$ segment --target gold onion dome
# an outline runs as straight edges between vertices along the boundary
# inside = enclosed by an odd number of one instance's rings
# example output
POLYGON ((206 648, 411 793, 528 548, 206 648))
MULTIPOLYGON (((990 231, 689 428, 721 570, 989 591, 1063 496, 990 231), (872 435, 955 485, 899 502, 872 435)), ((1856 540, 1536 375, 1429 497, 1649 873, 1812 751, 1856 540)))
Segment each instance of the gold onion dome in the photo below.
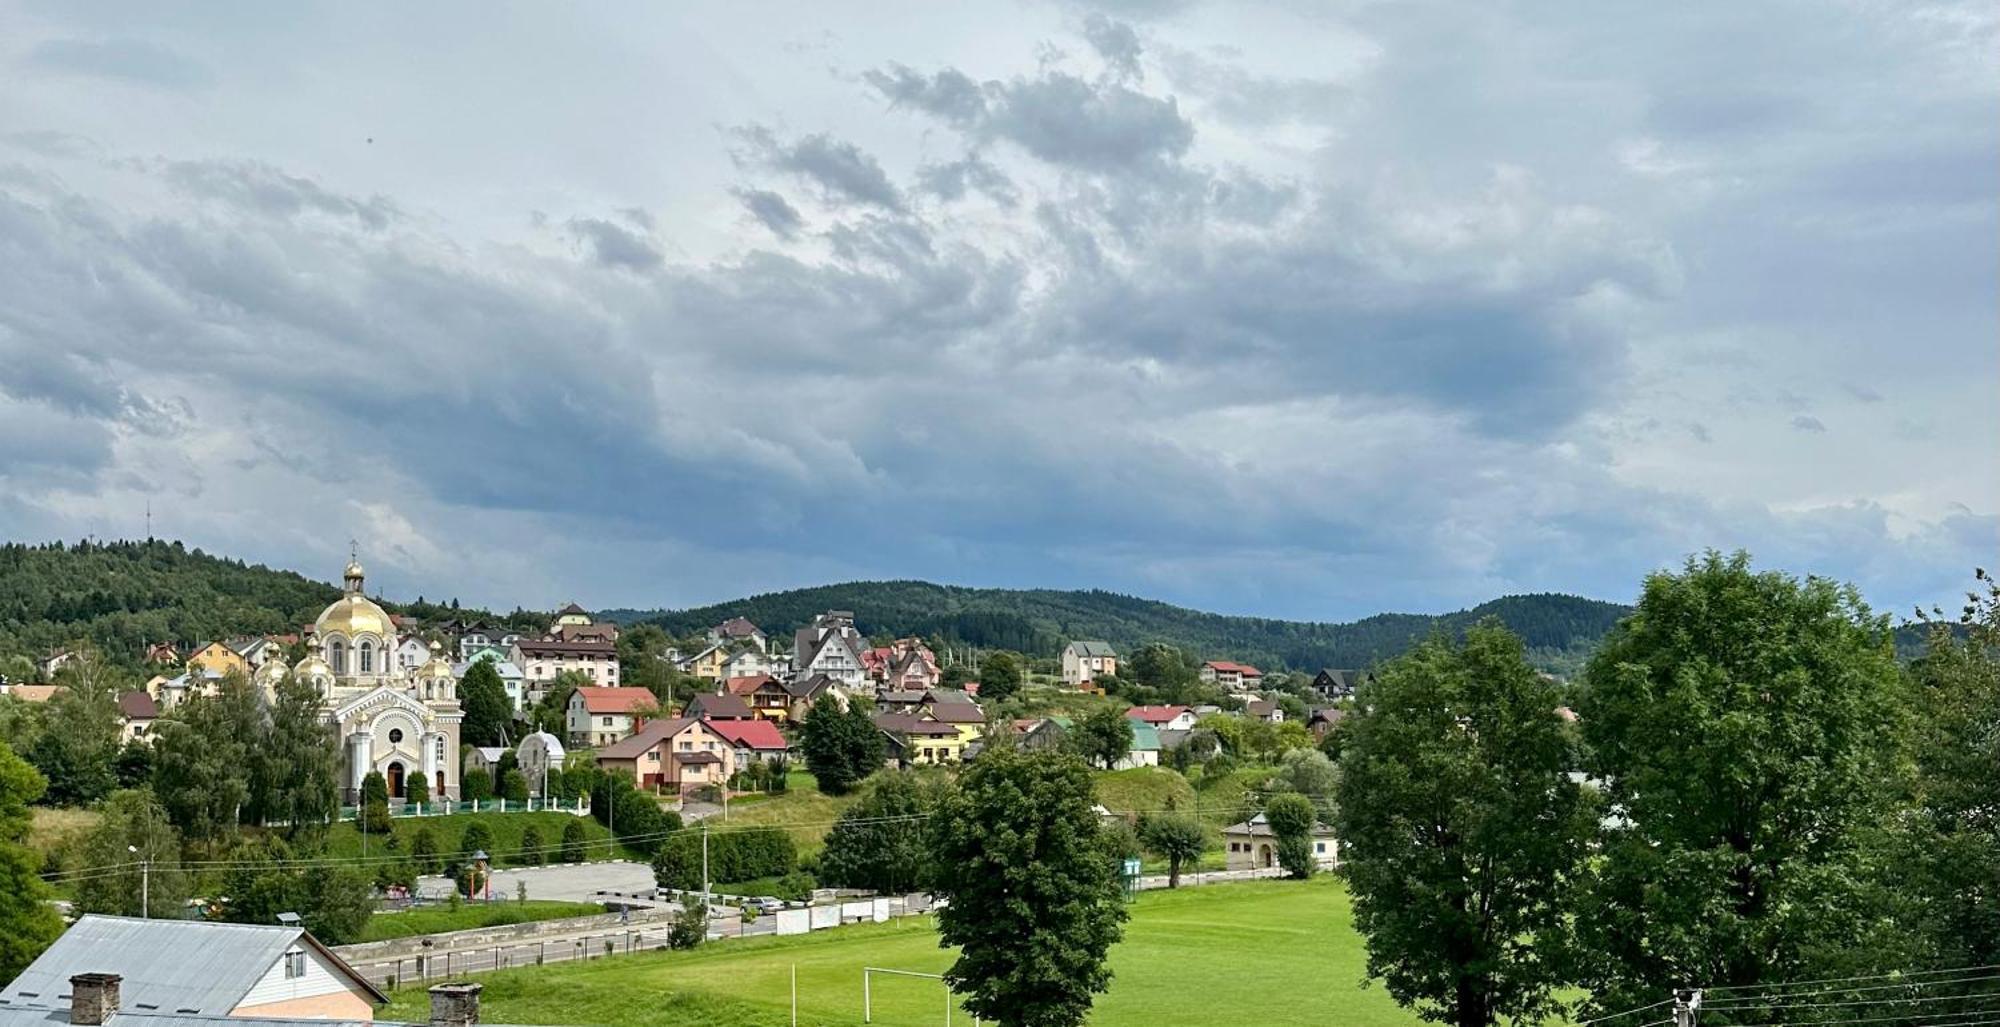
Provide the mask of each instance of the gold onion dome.
POLYGON ((254 676, 258 680, 275 680, 283 678, 288 670, 282 659, 271 659, 258 668, 254 676))
POLYGON ((451 679, 453 675, 452 668, 449 662, 444 658, 441 645, 436 642, 430 643, 431 659, 418 669, 418 676, 435 679, 451 679))
POLYGON ((293 672, 304 678, 311 678, 317 676, 332 676, 332 671, 330 666, 316 654, 310 654, 294 665, 293 672))
POLYGON ((368 634, 383 639, 388 639, 392 621, 383 609, 364 595, 354 593, 342 597, 327 607, 319 616, 315 623, 315 633, 323 638, 332 633, 342 634, 351 640, 360 635, 368 634))

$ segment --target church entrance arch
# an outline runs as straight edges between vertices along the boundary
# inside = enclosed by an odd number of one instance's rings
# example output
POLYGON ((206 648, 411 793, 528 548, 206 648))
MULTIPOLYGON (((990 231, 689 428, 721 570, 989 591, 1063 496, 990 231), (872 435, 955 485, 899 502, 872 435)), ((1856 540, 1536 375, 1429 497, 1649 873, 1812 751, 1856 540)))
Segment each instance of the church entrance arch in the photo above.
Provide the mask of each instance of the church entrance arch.
POLYGON ((385 774, 388 793, 392 798, 401 799, 405 797, 405 777, 406 771, 403 763, 398 761, 389 763, 385 774))

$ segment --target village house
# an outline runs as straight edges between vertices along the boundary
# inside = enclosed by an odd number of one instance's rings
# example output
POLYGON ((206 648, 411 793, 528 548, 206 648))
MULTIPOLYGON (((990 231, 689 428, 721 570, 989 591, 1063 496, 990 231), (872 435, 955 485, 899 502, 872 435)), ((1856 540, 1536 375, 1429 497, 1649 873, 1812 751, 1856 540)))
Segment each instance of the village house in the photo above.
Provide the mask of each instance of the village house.
POLYGON ((566 712, 565 725, 571 745, 602 746, 616 743, 634 734, 645 724, 647 716, 659 710, 656 697, 646 688, 580 686, 572 692, 566 712))
POLYGON ((1338 669, 1322 669, 1315 676, 1309 686, 1320 699, 1330 701, 1352 697, 1365 674, 1360 670, 1338 669))
POLYGON ((821 695, 833 694, 845 708, 847 694, 839 687, 840 682, 825 674, 815 674, 808 677, 797 679, 785 685, 789 698, 788 717, 794 721, 802 719, 821 695))
MULTIPOLYGON (((1260 812, 1249 820, 1226 827, 1222 831, 1228 870, 1264 869, 1278 866, 1276 833, 1271 829, 1264 814, 1260 812)), ((1311 837, 1315 862, 1321 869, 1336 869, 1339 865, 1339 844, 1330 826, 1316 822, 1311 837)))
POLYGON ((566 671, 576 671, 598 686, 611 687, 619 685, 619 665, 614 643, 517 638, 509 650, 508 657, 523 671, 530 703, 538 701, 556 677, 566 671))
POLYGON ((558 641, 616 643, 619 633, 619 626, 613 622, 595 620, 591 614, 572 602, 559 610, 547 636, 558 641))
POLYGON ((172 1027, 209 1019, 224 1025, 234 1018, 256 1018, 267 1027, 324 1021, 370 1023, 386 996, 327 947, 297 925, 256 925, 173 919, 144 919, 90 914, 83 916, 0 992, 0 1027, 31 1024, 146 1025, 155 1022, 172 1027))
POLYGON ((719 693, 699 693, 690 698, 682 712, 682 716, 703 718, 711 721, 740 720, 752 719, 755 714, 749 705, 740 697, 726 691, 719 693))
POLYGON ((1281 723, 1285 719, 1283 709, 1274 701, 1266 699, 1251 699, 1246 701, 1243 713, 1246 718, 1267 723, 1281 723))
POLYGON ((1329 732, 1336 728, 1346 712, 1339 707, 1319 707, 1311 710, 1306 722, 1306 728, 1316 744, 1322 741, 1329 732))
POLYGON ((967 739, 954 725, 908 714, 877 714, 872 718, 875 724, 891 742, 890 751, 898 768, 939 765, 960 762, 967 739))
POLYGON ((815 617, 812 623, 795 632, 793 677, 802 679, 821 674, 844 686, 859 687, 867 681, 861 654, 868 648, 866 640, 853 625, 854 614, 849 611, 829 611, 815 617))
POLYGON ((146 648, 143 660, 146 664, 154 666, 170 666, 183 664, 177 648, 172 642, 159 642, 150 644, 146 648))
POLYGON ((768 652, 768 641, 765 633, 749 620, 739 616, 731 618, 710 629, 707 634, 708 643, 720 645, 733 645, 746 642, 760 652, 768 652))
POLYGON ((1262 672, 1254 666, 1230 661, 1206 661, 1199 671, 1199 679, 1231 691, 1254 691, 1261 686, 1262 672))
POLYGON ((453 666, 453 674, 461 680, 474 664, 481 661, 490 663, 501 682, 513 710, 517 713, 522 712, 528 704, 529 691, 526 676, 520 667, 508 657, 506 651, 493 647, 484 647, 474 651, 470 658, 453 666))
POLYGON ((1158 730, 1188 730, 1193 728, 1196 719, 1193 711, 1186 707, 1173 705, 1145 705, 1132 707, 1126 711, 1128 717, 1147 724, 1158 730))
POLYGON ((709 728, 728 741, 733 748, 734 760, 733 765, 739 772, 753 761, 778 762, 788 759, 789 748, 784 736, 772 721, 759 719, 709 721, 709 728))
POLYGON ((791 693, 785 684, 773 676, 766 674, 730 679, 724 682, 724 690, 744 700, 749 706, 756 717, 781 722, 788 719, 792 700, 791 693))
POLYGON ((724 786, 735 771, 735 744, 698 718, 679 717, 650 722, 632 736, 599 750, 596 759, 597 765, 608 772, 629 774, 638 787, 679 794, 710 786, 724 786))
POLYGON ((676 667, 684 673, 706 680, 719 681, 725 677, 723 666, 729 654, 722 644, 711 644, 693 655, 677 660, 676 667))
POLYGON ((1101 641, 1073 641, 1064 648, 1061 655, 1063 682, 1075 686, 1080 686, 1090 681, 1097 675, 1115 676, 1118 671, 1118 656, 1109 644, 1101 641))
POLYGON ((957 729, 963 742, 969 742, 983 734, 986 728, 986 715, 978 705, 961 695, 958 699, 930 698, 922 708, 924 716, 929 719, 950 725, 957 729))
POLYGON ((1114 764, 1113 769, 1123 770, 1158 766, 1162 747, 1158 731, 1151 724, 1134 718, 1131 723, 1132 733, 1132 743, 1127 753, 1114 764))
POLYGON ((723 680, 769 674, 771 665, 770 657, 761 649, 751 646, 746 646, 729 654, 720 664, 719 679, 723 680))
POLYGON ((469 660, 475 650, 490 646, 509 652, 522 636, 521 632, 508 628, 482 624, 465 626, 458 630, 457 644, 460 660, 469 660))
POLYGON ((876 708, 882 712, 905 713, 919 713, 926 702, 925 692, 921 690, 887 690, 876 693, 874 700, 876 708))
POLYGON ((128 743, 148 738, 150 731, 159 715, 159 709, 156 700, 145 691, 134 691, 120 695, 117 700, 121 727, 121 742, 128 743))
POLYGON ((247 676, 252 669, 239 652, 222 642, 218 641, 204 644, 190 656, 187 662, 188 668, 213 671, 218 677, 233 671, 247 676))

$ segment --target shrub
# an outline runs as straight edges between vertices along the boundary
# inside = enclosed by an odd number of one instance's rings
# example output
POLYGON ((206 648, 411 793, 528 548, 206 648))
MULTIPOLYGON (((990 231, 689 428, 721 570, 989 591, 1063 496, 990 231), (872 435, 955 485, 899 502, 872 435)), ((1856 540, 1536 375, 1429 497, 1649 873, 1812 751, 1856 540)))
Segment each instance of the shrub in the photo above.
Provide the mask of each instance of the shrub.
POLYGON ((485 823, 476 820, 464 830, 458 850, 463 861, 472 862, 475 853, 483 851, 487 853, 493 863, 498 863, 498 854, 494 852, 495 842, 491 831, 485 823))
MULTIPOLYGON (((708 857, 709 879, 714 882, 733 882, 765 877, 779 877, 792 872, 797 864, 796 847, 788 834, 778 828, 761 828, 726 834, 715 834, 708 837, 708 857)), ((668 837, 655 856, 653 865, 657 884, 663 888, 698 889, 702 886, 702 838, 694 832, 679 832, 668 837)))
POLYGON ((530 824, 524 831, 521 837, 521 850, 517 857, 519 864, 527 866, 541 866, 545 860, 543 849, 544 842, 537 828, 530 824))
POLYGON ((358 828, 363 834, 389 835, 393 829, 386 800, 370 800, 363 806, 358 821, 358 828))
POLYGON ((461 798, 468 801, 491 799, 493 792, 493 783, 491 778, 484 770, 475 770, 461 779, 461 798))
POLYGON ((562 834, 560 856, 564 863, 579 863, 586 860, 587 833, 580 819, 573 819, 566 823, 562 834))
POLYGON ((362 806, 378 801, 386 803, 389 797, 385 778, 380 772, 372 771, 365 775, 362 785, 360 797, 362 806))
POLYGON ((405 785, 407 802, 417 805, 423 805, 429 801, 428 785, 421 774, 408 777, 405 785))
POLYGON ((438 843, 435 835, 429 825, 419 827, 415 833, 412 844, 411 853, 412 862, 421 873, 430 874, 438 873, 442 865, 438 852, 438 843))
POLYGON ((667 938, 669 947, 678 950, 694 949, 705 940, 708 916, 706 906, 697 899, 684 905, 682 909, 673 919, 667 938))
POLYGON ((509 802, 525 803, 529 796, 529 788, 525 777, 517 768, 509 767, 500 775, 499 790, 500 797, 509 802))

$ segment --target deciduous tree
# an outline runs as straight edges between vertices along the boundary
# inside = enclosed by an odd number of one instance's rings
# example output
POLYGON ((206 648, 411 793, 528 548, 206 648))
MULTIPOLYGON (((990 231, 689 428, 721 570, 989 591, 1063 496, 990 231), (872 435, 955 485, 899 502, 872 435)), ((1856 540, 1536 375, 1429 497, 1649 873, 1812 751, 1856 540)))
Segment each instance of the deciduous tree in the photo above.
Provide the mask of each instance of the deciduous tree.
POLYGON ((503 683, 491 660, 473 660, 458 686, 457 692, 463 714, 461 725, 461 738, 464 743, 476 746, 509 746, 514 739, 512 707, 503 683))
POLYGON ((40 798, 47 785, 36 770, 7 747, 0 744, 0 979, 13 980, 36 956, 62 932, 63 924, 55 909, 47 904, 49 889, 37 874, 38 862, 26 843, 34 822, 28 805, 40 798))
POLYGON ((1077 720, 1066 736, 1066 741, 1072 750, 1092 765, 1108 770, 1129 753, 1133 740, 1133 731, 1130 718, 1121 710, 1109 707, 1102 707, 1077 720))
POLYGON ((859 704, 844 708, 837 698, 828 693, 815 701, 801 724, 801 744, 808 769, 814 776, 820 790, 831 795, 845 794, 882 765, 883 741, 879 731, 859 704))
POLYGON ((929 859, 924 820, 934 811, 946 787, 936 775, 907 770, 882 772, 869 780, 855 803, 844 810, 827 837, 818 872, 819 879, 833 887, 870 889, 888 894, 902 894, 916 889, 926 873, 929 859))
POLYGON ((1183 865, 1196 864, 1211 845, 1207 828, 1201 821, 1190 815, 1177 813, 1153 813, 1140 819, 1139 840, 1147 850, 1169 862, 1169 889, 1177 888, 1183 865))
POLYGON ((1301 794, 1287 792, 1271 797, 1265 808, 1265 817, 1277 840, 1277 855, 1280 864, 1292 879, 1306 879, 1315 869, 1315 856, 1312 846, 1312 837, 1318 814, 1310 800, 1301 794))
POLYGON ((979 697, 984 700, 1002 702, 1013 696, 1019 690, 1024 674, 1023 665, 1019 656, 1013 652, 997 651, 982 655, 978 671, 979 697))
POLYGON ((185 905, 192 886, 181 865, 181 841, 167 815, 148 789, 135 789, 115 793, 100 806, 100 821, 83 842, 83 865, 105 870, 79 879, 75 904, 78 912, 133 916, 176 916, 185 905))
MULTIPOLYGON (((338 814, 339 805, 337 745, 330 726, 324 722, 324 700, 310 683, 288 678, 276 686, 271 709, 269 734, 253 749, 253 802, 264 820, 284 823, 286 836, 293 839, 318 832, 338 814)), ((421 775, 410 778, 412 788, 423 787, 421 775)))

